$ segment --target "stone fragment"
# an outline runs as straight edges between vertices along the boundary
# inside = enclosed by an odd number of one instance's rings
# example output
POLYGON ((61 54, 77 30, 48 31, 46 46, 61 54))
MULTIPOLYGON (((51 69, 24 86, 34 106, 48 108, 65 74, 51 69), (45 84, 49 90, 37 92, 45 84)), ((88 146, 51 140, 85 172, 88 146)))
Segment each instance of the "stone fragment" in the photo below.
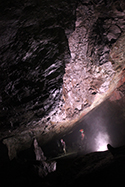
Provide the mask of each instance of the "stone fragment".
POLYGON ((35 165, 34 165, 38 172, 38 175, 43 178, 44 177, 48 175, 50 173, 55 171, 56 169, 56 163, 55 161, 51 162, 47 162, 46 160, 46 156, 45 158, 44 153, 41 148, 38 144, 37 140, 35 138, 34 140, 34 150, 36 157, 36 161, 40 161, 39 164, 35 165))
POLYGON ((107 37, 110 42, 113 38, 115 41, 119 36, 121 32, 120 28, 117 26, 116 25, 113 25, 109 28, 109 32, 107 36, 107 37))
POLYGON ((78 102, 76 102, 74 108, 80 111, 82 110, 82 103, 78 102))

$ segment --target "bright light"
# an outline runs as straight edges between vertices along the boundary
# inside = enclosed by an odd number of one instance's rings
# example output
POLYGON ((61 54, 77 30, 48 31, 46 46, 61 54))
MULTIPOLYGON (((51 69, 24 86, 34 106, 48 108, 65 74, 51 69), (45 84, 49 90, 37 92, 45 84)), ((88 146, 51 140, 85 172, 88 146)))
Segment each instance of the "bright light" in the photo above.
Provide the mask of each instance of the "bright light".
POLYGON ((107 133, 99 132, 96 138, 95 139, 96 147, 96 151, 103 151, 107 150, 107 145, 109 142, 109 137, 107 133))

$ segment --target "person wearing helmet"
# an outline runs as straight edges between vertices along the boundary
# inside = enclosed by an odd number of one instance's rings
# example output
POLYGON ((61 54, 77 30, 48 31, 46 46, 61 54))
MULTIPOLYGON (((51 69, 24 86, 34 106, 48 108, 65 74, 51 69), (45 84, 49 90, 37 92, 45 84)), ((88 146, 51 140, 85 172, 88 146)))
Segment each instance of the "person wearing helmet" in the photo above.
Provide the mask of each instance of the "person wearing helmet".
POLYGON ((79 130, 80 134, 79 141, 78 140, 79 144, 78 142, 79 146, 79 151, 83 151, 85 149, 85 145, 84 141, 85 137, 84 130, 82 129, 79 130))
POLYGON ((83 129, 78 130, 80 131, 81 137, 81 141, 83 141, 85 136, 84 131, 83 129))

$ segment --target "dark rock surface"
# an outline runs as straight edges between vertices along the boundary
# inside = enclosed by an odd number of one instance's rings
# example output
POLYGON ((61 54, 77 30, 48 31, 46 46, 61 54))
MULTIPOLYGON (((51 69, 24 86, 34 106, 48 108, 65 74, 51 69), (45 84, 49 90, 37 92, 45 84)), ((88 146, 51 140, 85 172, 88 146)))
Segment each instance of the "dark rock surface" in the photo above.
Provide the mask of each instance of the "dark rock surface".
POLYGON ((125 6, 123 1, 89 1, 63 0, 62 2, 52 1, 35 1, 31 0, 19 1, 13 0, 9 2, 2 1, 0 9, 1 26, 0 35, 1 33, 0 41, 0 82, 1 86, 0 91, 0 117, 1 121, 0 128, 7 128, 12 130, 18 126, 30 124, 34 124, 53 111, 47 118, 47 120, 54 119, 53 116, 57 115, 56 121, 60 121, 60 119, 72 118, 74 116, 78 115, 80 111, 92 104, 94 96, 98 93, 106 91, 114 73, 113 67, 108 60, 110 49, 113 44, 125 30, 124 24, 125 12, 125 6), (99 67, 98 66, 107 62, 107 65, 99 67), (67 100, 67 92, 71 96, 67 100), (86 89, 86 83, 91 85, 86 89), (104 71, 107 71, 103 77, 104 71), (69 99, 72 101, 70 105, 69 99), (67 63, 66 69, 64 68, 67 63), (63 76, 66 71, 65 77, 63 76), (105 78, 107 82, 104 82, 105 78))
MULTIPOLYGON (((124 25, 125 12, 124 11, 125 6, 123 1, 110 2, 104 1, 78 1, 72 0, 69 2, 65 0, 61 2, 53 1, 13 1, 9 2, 1 1, 1 12, 0 16, 1 20, 1 28, 0 57, 1 62, 0 67, 0 79, 1 83, 0 94, 0 110, 1 128, 6 127, 10 129, 20 126, 35 123, 55 109, 59 105, 56 112, 59 111, 65 100, 64 113, 61 118, 72 117, 75 113, 77 114, 86 107, 92 104, 93 100, 93 96, 97 94, 99 88, 104 82, 105 77, 109 76, 105 83, 104 87, 108 88, 109 79, 112 78, 113 72, 112 68, 108 61, 109 52, 112 45, 125 30, 124 25), (107 67, 110 68, 110 75, 107 71, 103 78, 101 70, 108 71, 103 68, 93 67, 93 65, 101 65, 107 62, 108 63, 107 67), (66 92, 70 93, 71 87, 74 87, 70 94, 71 106, 68 100, 66 102, 66 92), (87 90, 85 82, 91 84, 86 93, 82 94, 85 90, 87 90), (63 93, 65 98, 62 98, 62 83, 63 85, 63 93), (65 71, 65 63, 70 62, 67 66, 65 71), (94 83, 93 81, 96 75, 96 80, 94 83), (72 72, 77 72, 78 76, 72 72), (94 77, 90 77, 92 73, 94 77), (70 58, 70 51, 71 53, 71 61, 70 58), (82 99, 80 95, 83 95, 82 99), (71 72, 67 69, 69 68, 71 72), (66 70, 64 78, 63 77, 66 70)), ((102 88, 104 93, 106 89, 102 88)))
MULTIPOLYGON (((4 162, 0 162, 3 165, 0 167, 1 183, 1 187, 6 186, 17 186, 17 185, 21 187, 25 185, 30 186, 43 186, 47 187, 66 186, 78 186, 78 187, 82 185, 87 186, 93 185, 100 186, 106 185, 112 186, 117 185, 120 187, 124 186, 125 158, 125 146, 113 149, 117 152, 117 157, 114 158, 110 152, 111 151, 100 152, 96 152, 85 155, 70 156, 68 157, 65 156, 61 158, 56 160, 57 164, 57 171, 53 172, 44 178, 38 177, 34 169, 34 165, 36 165, 36 161, 31 157, 32 148, 28 151, 30 157, 26 156, 26 154, 17 158, 12 161, 4 162), (32 158, 32 160, 30 159, 28 158, 32 158), (120 149, 120 154, 119 152, 120 149)), ((7 152, 3 152, 5 157, 7 152)), ((0 150, 4 151, 2 149, 0 145, 0 150)))
MULTIPOLYGON (((77 0, 66 0, 60 1, 52 0, 42 1, 27 0, 21 1, 13 0, 6 2, 1 0, 0 12, 1 24, 0 35, 0 92, 0 138, 8 147, 8 153, 11 159, 15 157, 19 151, 30 148, 33 138, 37 137, 41 139, 41 142, 48 141, 55 135, 68 131, 80 119, 86 114, 97 106, 113 93, 111 100, 124 101, 124 86, 125 78, 124 60, 125 4, 123 0, 110 1, 96 0, 91 1, 77 0)), ((124 112, 124 103, 123 108, 124 112)))
POLYGON ((34 166, 38 173, 37 172, 38 176, 43 177, 47 176, 49 173, 56 171, 56 162, 54 161, 47 162, 46 160, 46 156, 45 158, 44 153, 41 148, 38 144, 37 140, 35 138, 33 143, 34 147, 34 150, 36 158, 36 164, 38 160, 39 162, 39 164, 35 165, 34 163, 34 166))
POLYGON ((1 25, 0 34, 0 86, 0 122, 1 120, 0 128, 7 127, 11 128, 41 119, 48 111, 53 109, 59 100, 61 93, 62 82, 65 69, 65 63, 70 59, 70 55, 67 38, 74 28, 75 18, 75 1, 71 1, 69 5, 67 1, 60 2, 54 1, 25 1, 19 1, 13 0, 11 1, 2 1, 0 8, 0 20, 1 25))
POLYGON ((125 137, 124 129, 125 113, 125 52, 124 48, 125 44, 125 4, 124 0, 65 0, 61 1, 51 0, 14 0, 8 1, 2 0, 0 6, 0 109, 0 186, 31 186, 43 186, 47 187, 66 186, 88 186, 92 185, 101 186, 124 186, 125 162, 125 147, 115 148, 114 144, 119 146, 124 143, 125 137), (64 154, 57 142, 62 138, 66 143, 66 154, 64 154), (84 143, 80 141, 79 134, 79 128, 84 128, 85 132, 85 136, 84 143), (101 152, 95 152, 84 155, 87 152, 105 150, 106 143, 112 143, 108 145, 109 151, 101 152), (38 139, 39 146, 36 139, 33 144, 34 137, 38 139))

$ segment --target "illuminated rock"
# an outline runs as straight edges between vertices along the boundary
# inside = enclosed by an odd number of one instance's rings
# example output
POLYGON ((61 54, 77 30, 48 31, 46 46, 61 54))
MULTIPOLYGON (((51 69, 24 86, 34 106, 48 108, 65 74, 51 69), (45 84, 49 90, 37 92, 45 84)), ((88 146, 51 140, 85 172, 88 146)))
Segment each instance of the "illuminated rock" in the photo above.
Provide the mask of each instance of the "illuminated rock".
POLYGON ((2 2, 1 9, 1 19, 3 22, 1 32, 0 57, 2 62, 0 66, 1 86, 0 92, 1 130, 0 134, 3 141, 7 146, 9 151, 9 155, 11 159, 15 157, 18 151, 30 146, 33 138, 38 137, 44 143, 52 139, 55 135, 69 131, 80 120, 89 112, 98 106, 104 101, 110 97, 112 101, 116 100, 121 101, 124 97, 124 84, 125 80, 124 71, 124 34, 125 30, 124 21, 125 16, 123 2, 112 3, 106 3, 106 1, 99 1, 95 3, 92 1, 87 1, 87 3, 78 2, 77 9, 74 0, 70 3, 66 1, 60 2, 50 2, 50 6, 46 6, 46 3, 34 2, 16 4, 6 3, 2 2), (120 9, 116 7, 119 5, 120 9))

